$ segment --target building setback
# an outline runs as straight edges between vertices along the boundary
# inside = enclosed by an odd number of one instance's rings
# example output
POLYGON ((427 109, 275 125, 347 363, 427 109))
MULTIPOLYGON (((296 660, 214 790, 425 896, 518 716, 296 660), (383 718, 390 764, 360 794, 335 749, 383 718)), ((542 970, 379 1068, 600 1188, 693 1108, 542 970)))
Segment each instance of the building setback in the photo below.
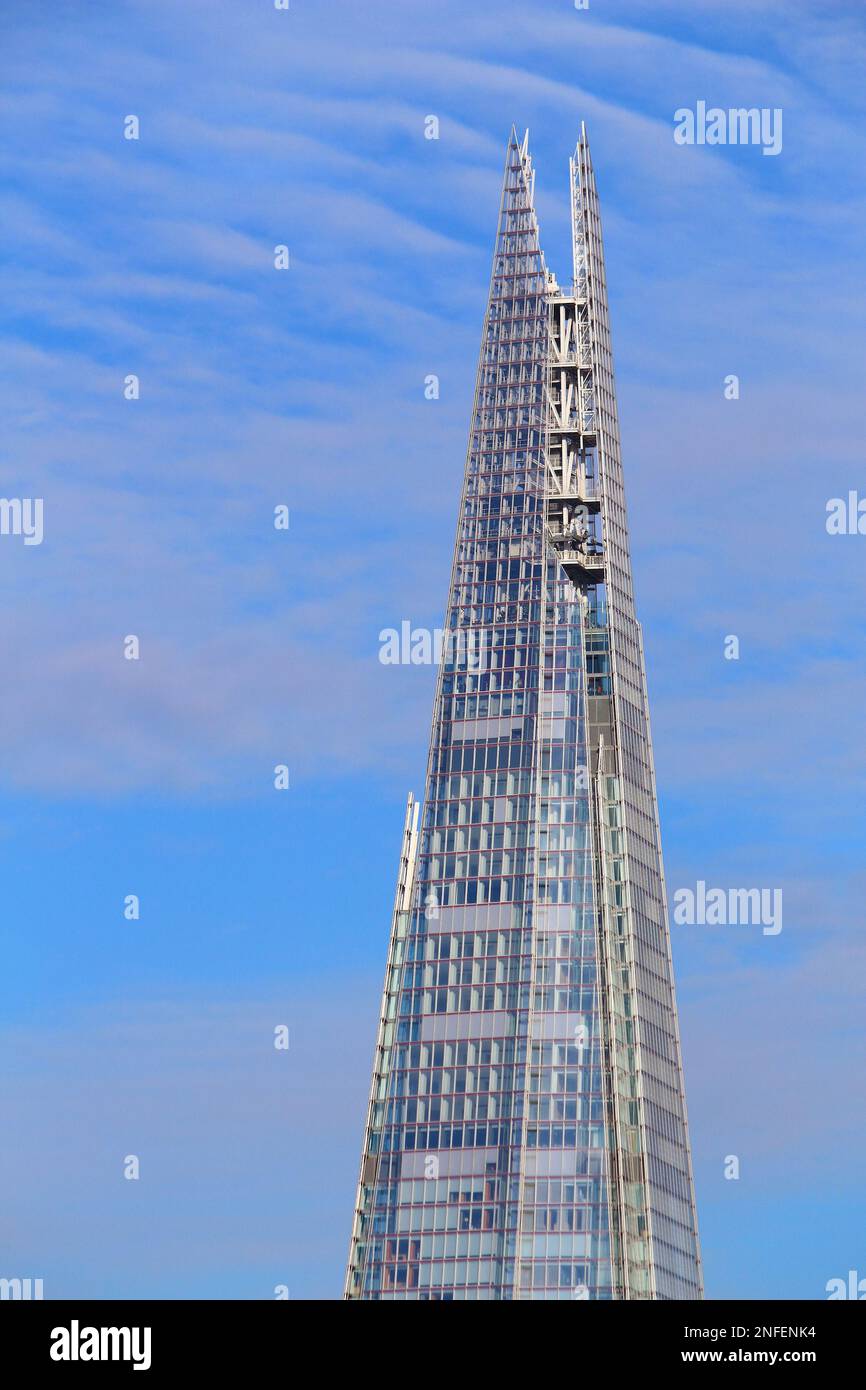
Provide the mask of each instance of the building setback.
POLYGON ((563 289, 545 266, 533 203, 534 176, 526 138, 509 140, 445 627, 450 635, 439 669, 423 809, 409 797, 345 1292, 347 1298, 372 1300, 699 1299, 702 1285, 640 627, 635 618, 599 209, 585 128, 570 165, 574 284, 563 289))

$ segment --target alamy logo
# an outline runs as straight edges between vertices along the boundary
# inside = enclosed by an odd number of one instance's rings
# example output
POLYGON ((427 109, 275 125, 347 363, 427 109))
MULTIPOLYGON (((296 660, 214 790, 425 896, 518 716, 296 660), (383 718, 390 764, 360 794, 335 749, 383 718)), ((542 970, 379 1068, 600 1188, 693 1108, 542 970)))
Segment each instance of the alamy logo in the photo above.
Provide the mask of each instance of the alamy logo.
POLYGON ((847 498, 830 498, 826 504, 827 517, 825 525, 827 533, 831 535, 866 535, 866 497, 861 498, 856 490, 849 490, 847 498))
POLYGON ((679 925, 762 925, 764 935, 778 935, 782 929, 782 889, 735 889, 707 888, 706 883, 700 879, 695 890, 688 888, 677 889, 674 894, 674 922, 679 925))
POLYGON ((43 1278, 30 1279, 11 1278, 1 1277, 0 1282, 0 1300, 43 1300, 43 1278))
POLYGON ((782 148, 782 108, 708 108, 705 101, 699 100, 694 111, 689 108, 680 108, 674 114, 674 141, 680 145, 747 145, 762 145, 762 155, 778 155, 782 148))
POLYGON ((862 1301, 866 1300, 866 1279, 860 1279, 857 1270, 848 1270, 848 1277, 847 1281, 839 1277, 828 1280, 825 1287, 829 1300, 853 1300, 862 1301))
POLYGON ((14 535, 23 537, 25 545, 40 545, 43 539, 43 498, 0 498, 0 536, 14 535))
POLYGON ((484 630, 453 630, 413 628, 409 620, 403 620, 399 631, 394 628, 382 629, 379 634, 379 660, 382 664, 417 665, 446 665, 470 671, 482 671, 486 665, 486 634, 484 630))
POLYGON ((148 1370, 151 1365, 151 1327, 81 1327, 77 1319, 73 1319, 69 1327, 55 1327, 51 1333, 50 1358, 57 1361, 132 1361, 134 1370, 148 1370))

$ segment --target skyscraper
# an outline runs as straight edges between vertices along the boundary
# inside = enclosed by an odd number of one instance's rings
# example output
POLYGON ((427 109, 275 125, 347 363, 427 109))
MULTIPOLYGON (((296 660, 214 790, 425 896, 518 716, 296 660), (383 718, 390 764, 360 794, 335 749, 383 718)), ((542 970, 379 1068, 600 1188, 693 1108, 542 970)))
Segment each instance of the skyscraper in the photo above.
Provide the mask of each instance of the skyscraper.
POLYGON ((697 1299, 702 1286, 640 628, 634 610, 599 209, 587 139, 583 128, 570 166, 574 284, 560 287, 540 252, 528 141, 509 140, 436 696, 423 813, 411 796, 407 809, 346 1286, 349 1299, 697 1299))

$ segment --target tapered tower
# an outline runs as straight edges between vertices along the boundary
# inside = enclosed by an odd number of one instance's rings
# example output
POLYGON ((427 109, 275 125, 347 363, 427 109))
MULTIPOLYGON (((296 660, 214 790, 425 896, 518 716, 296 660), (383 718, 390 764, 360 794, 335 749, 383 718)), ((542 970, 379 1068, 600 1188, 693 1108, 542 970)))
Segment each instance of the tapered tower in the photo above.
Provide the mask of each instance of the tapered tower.
POLYGON ((574 283, 565 289, 546 268, 540 247, 528 139, 509 141, 452 573, 423 808, 408 802, 346 1286, 348 1299, 697 1299, 702 1287, 640 626, 635 618, 599 209, 584 127, 570 166, 574 283))

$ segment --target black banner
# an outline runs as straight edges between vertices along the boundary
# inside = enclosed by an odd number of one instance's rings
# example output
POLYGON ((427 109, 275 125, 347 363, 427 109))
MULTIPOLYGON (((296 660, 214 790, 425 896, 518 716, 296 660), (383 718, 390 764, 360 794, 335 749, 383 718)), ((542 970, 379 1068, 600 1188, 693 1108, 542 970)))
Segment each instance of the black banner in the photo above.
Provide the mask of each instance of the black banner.
POLYGON ((566 1361, 577 1379, 584 1356, 588 1367, 609 1359, 612 1375, 631 1369, 649 1376, 711 1365, 777 1368, 806 1367, 821 1376, 858 1366, 865 1321, 857 1303, 830 1300, 818 1302, 592 1303, 577 1301, 569 1307, 511 1304, 497 1312, 494 1306, 405 1308, 300 1302, 141 1302, 7 1301, 0 1304, 0 1326, 5 1366, 13 1360, 24 1374, 49 1372, 52 1377, 98 1376, 101 1369, 156 1378, 189 1371, 199 1384, 237 1372, 300 1374, 307 1380, 309 1359, 320 1362, 316 1377, 332 1375, 343 1359, 357 1370, 362 1338, 387 1335, 390 1353, 411 1336, 416 1349, 400 1352, 402 1375, 412 1382, 435 1364, 436 1354, 429 1346, 416 1367, 403 1357, 417 1354, 417 1334, 483 1336, 484 1359, 500 1360, 495 1337, 501 1335, 501 1359, 521 1358, 521 1324, 531 1336, 541 1328, 559 1338, 544 1355, 558 1368, 566 1361))

